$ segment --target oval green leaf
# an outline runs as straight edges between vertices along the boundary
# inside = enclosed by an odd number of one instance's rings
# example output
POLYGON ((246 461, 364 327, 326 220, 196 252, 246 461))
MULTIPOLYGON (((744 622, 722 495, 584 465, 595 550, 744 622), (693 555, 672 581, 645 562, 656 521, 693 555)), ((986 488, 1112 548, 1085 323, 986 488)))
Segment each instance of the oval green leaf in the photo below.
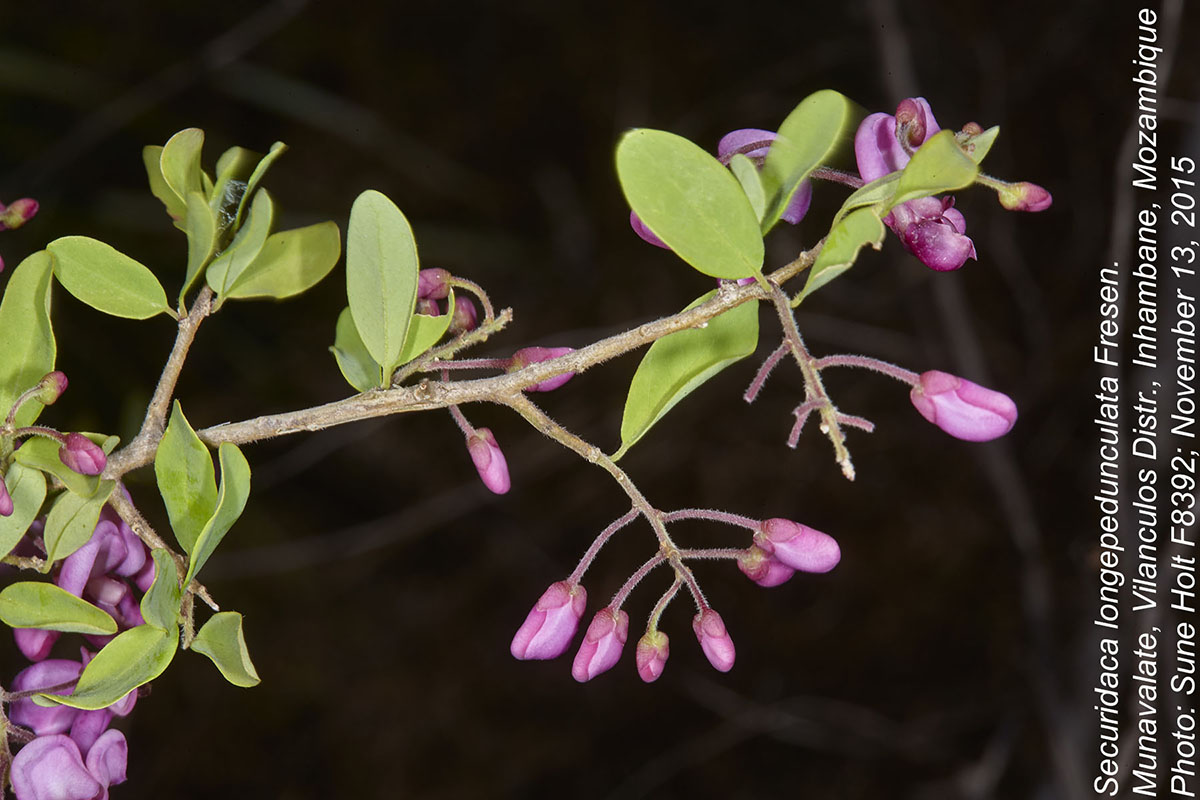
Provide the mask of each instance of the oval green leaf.
POLYGON ((170 313, 165 292, 151 271, 140 263, 103 242, 83 236, 69 236, 55 240, 46 247, 54 258, 54 271, 61 284, 76 298, 102 312, 115 316, 133 319, 146 319, 161 313, 170 313))
POLYGON ((374 361, 360 338, 348 306, 340 313, 336 324, 335 343, 330 349, 334 356, 340 371, 351 386, 361 392, 383 385, 382 367, 374 361))
POLYGON ((190 648, 210 658, 224 677, 233 685, 245 688, 255 686, 261 681, 251 660, 245 642, 242 627, 242 615, 236 612, 220 612, 215 614, 200 628, 190 648))
MULTIPOLYGON (((436 316, 414 314, 412 318, 404 346, 396 364, 405 364, 427 351, 431 347, 445 334, 448 329, 453 317, 453 313, 449 313, 436 316)), ((455 309, 455 300, 453 290, 451 290, 446 301, 448 309, 455 309)))
MULTIPOLYGON (((725 312, 709 321, 706 327, 676 332, 654 342, 643 358, 632 380, 626 401, 621 428, 622 445, 613 458, 618 459, 660 419, 683 398, 731 364, 752 354, 756 349, 758 338, 758 303, 747 302, 725 312)), ((688 306, 688 310, 704 303, 714 295, 715 291, 703 296, 688 306)))
POLYGON ((855 209, 870 205, 876 205, 882 208, 890 208, 900 178, 901 172, 894 172, 883 176, 865 185, 854 192, 845 200, 835 216, 830 228, 832 230, 848 214, 855 209))
POLYGON ((716 278, 735 279, 760 274, 764 256, 764 248, 757 218, 750 201, 733 174, 708 153, 685 138, 668 132, 650 129, 634 129, 623 136, 616 150, 617 173, 626 199, 639 218, 683 260, 702 273, 716 278))
POLYGON ((410 226, 403 213, 384 195, 372 189, 359 195, 352 206, 346 244, 347 293, 352 317, 360 337, 372 359, 384 367, 384 377, 389 376, 401 353, 415 306, 419 266, 417 250, 410 226))
POLYGON ((19 463, 13 463, 4 477, 5 484, 13 503, 13 512, 7 517, 0 516, 0 558, 9 554, 23 536, 39 512, 46 495, 46 481, 41 471, 27 467, 19 463))
POLYGON ((265 189, 256 194, 245 223, 238 231, 230 244, 209 266, 205 274, 208 285, 221 297, 225 295, 261 251, 268 237, 273 220, 274 210, 273 201, 265 189))
POLYGON ((249 177, 244 191, 240 200, 234 222, 235 225, 240 225, 247 203, 252 201, 259 183, 276 160, 286 152, 288 148, 283 142, 276 141, 272 144, 268 152, 254 167, 249 177))
POLYGON ((221 472, 217 504, 214 512, 197 538, 189 560, 189 568, 182 585, 187 586, 203 566, 243 511, 250 491, 250 468, 244 456, 236 446, 226 442, 218 447, 218 456, 221 472))
POLYGON ((197 540, 217 508, 218 493, 213 462, 208 450, 195 433, 181 410, 179 402, 175 400, 169 421, 156 453, 154 465, 158 488, 166 506, 172 529, 183 550, 190 554, 197 540))
MULTIPOLYGON (((9 277, 0 303, 0 372, 0 413, 6 415, 21 393, 37 384, 44 375, 55 368, 56 346, 50 318, 52 259, 47 251, 38 251, 20 262, 9 277)), ((34 399, 23 404, 15 419, 16 428, 31 425, 42 411, 43 405, 34 399)))
POLYGON ((180 305, 184 304, 185 296, 210 260, 216 245, 217 233, 216 219, 206 200, 199 192, 193 192, 188 195, 185 228, 188 240, 188 259, 184 283, 178 297, 180 305))
POLYGON ((83 498, 94 496, 100 479, 96 476, 85 476, 67 467, 58 456, 61 446, 57 441, 43 437, 30 437, 14 454, 15 462, 42 471, 59 479, 70 492, 83 498))
POLYGON ((201 164, 201 153, 204 140, 203 130, 196 128, 187 128, 173 135, 164 146, 160 155, 161 171, 166 184, 180 200, 186 203, 186 199, 191 192, 204 193, 204 186, 201 164))
POLYGON ((146 623, 167 630, 176 630, 180 617, 181 590, 175 561, 165 549, 158 548, 151 552, 155 563, 155 578, 153 584, 143 597, 140 604, 140 611, 146 623))
POLYGON ((321 280, 333 269, 341 254, 340 234, 336 223, 328 221, 301 228, 279 232, 268 237, 258 255, 232 284, 225 296, 231 298, 267 297, 281 299, 296 295, 312 287, 321 280))
POLYGON ((759 170, 749 158, 739 152, 730 157, 729 167, 741 186, 758 220, 762 221, 766 208, 766 198, 759 170))
POLYGON ((186 214, 186 204, 167 183, 162 171, 161 158, 164 147, 155 145, 144 147, 142 153, 143 161, 147 174, 150 189, 153 195, 161 201, 176 227, 184 228, 183 220, 186 214))
POLYGON ((109 614, 52 583, 44 582, 19 582, 10 585, 0 592, 0 620, 14 628, 32 628, 97 635, 109 635, 117 633, 117 624, 109 614))
POLYGON ((92 536, 102 508, 115 487, 115 481, 101 481, 95 495, 85 498, 70 492, 62 492, 54 503, 47 517, 44 530, 44 539, 47 550, 46 567, 47 572, 52 564, 70 555, 84 545, 92 536))
POLYGON ((892 202, 893 206, 915 199, 963 188, 973 183, 979 171, 979 165, 960 149, 952 131, 942 130, 926 141, 913 156, 902 172, 892 202))
POLYGON ((886 232, 875 205, 855 210, 844 217, 827 236, 821 251, 809 272, 805 287, 793 303, 797 305, 809 295, 832 280, 852 266, 862 246, 870 244, 877 251, 880 247, 886 232))
POLYGON ((81 709, 92 710, 106 707, 119 700, 131 691, 160 676, 173 659, 178 643, 178 632, 146 624, 122 632, 109 642, 86 666, 74 690, 70 695, 42 694, 38 698, 81 709))

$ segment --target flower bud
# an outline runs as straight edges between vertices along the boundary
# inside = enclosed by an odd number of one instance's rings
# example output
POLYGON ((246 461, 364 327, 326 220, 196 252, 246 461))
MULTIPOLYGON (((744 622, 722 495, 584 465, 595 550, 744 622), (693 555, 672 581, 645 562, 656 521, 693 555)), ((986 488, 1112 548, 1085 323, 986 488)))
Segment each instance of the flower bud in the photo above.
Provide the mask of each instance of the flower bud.
POLYGON ((37 389, 37 393, 32 397, 44 405, 51 405, 61 396, 68 386, 68 379, 62 371, 53 371, 44 376, 39 382, 37 389))
POLYGON ((497 494, 506 494, 512 486, 506 460, 489 428, 479 428, 466 439, 468 451, 482 481, 488 489, 497 494))
POLYGON ((777 586, 789 580, 796 573, 795 569, 783 563, 756 545, 751 545, 738 559, 738 567, 745 575, 757 584, 765 588, 777 586))
POLYGON ((455 297, 455 304, 452 314, 452 318, 448 330, 451 335, 456 335, 473 330, 477 327, 477 312, 474 304, 469 297, 455 297))
POLYGON ((418 288, 417 297, 421 300, 436 300, 445 299, 448 295, 450 287, 449 282, 452 276, 448 271, 439 268, 421 269, 418 274, 418 288))
POLYGON ((924 418, 955 438, 970 441, 989 441, 1005 434, 1013 427, 1018 415, 1015 403, 1006 395, 980 386, 970 381, 944 372, 933 370, 922 374, 910 394, 911 401, 924 418))
POLYGON ((732 668, 735 658, 735 649, 731 638, 728 634, 724 622, 718 613, 710 608, 698 613, 693 620, 693 629, 706 656, 714 668, 721 672, 727 672, 732 668))
POLYGON ((617 663, 627 639, 629 621, 628 614, 622 610, 614 612, 611 608, 607 607, 598 611, 590 624, 572 667, 572 675, 578 682, 585 682, 610 669, 617 663))
MULTIPOLYGON (((573 348, 565 347, 546 348, 542 347, 530 347, 520 349, 513 354, 507 372, 514 372, 530 364, 544 362, 573 352, 573 348)), ((525 391, 546 392, 551 391, 562 386, 574 376, 575 372, 568 372, 528 387, 525 391)))
POLYGON ((31 219, 38 211, 39 205, 36 200, 29 198, 20 198, 6 207, 0 203, 0 230, 18 228, 31 219))
POLYGON ((828 535, 805 525, 784 519, 774 518, 763 522, 755 539, 756 544, 764 551, 785 565, 799 571, 818 573, 828 572, 840 562, 840 549, 836 541, 828 535))
POLYGON ((442 311, 438 302, 430 299, 418 299, 416 304, 415 313, 426 316, 436 317, 442 315, 442 311))
POLYGON ((560 581, 551 585, 537 602, 513 638, 510 649, 513 656, 520 660, 546 660, 556 658, 567 649, 576 631, 586 605, 586 590, 581 585, 560 581))
POLYGON ((645 241, 651 244, 664 249, 670 249, 670 247, 664 242, 652 231, 644 224, 635 212, 630 211, 630 224, 635 233, 645 241))
POLYGON ((1049 207, 1052 203, 1052 195, 1044 188, 1029 181, 1005 185, 999 192, 998 197, 1001 204, 1005 209, 1012 211, 1039 212, 1049 207))
POLYGON ((8 489, 3 475, 0 475, 0 516, 6 517, 12 515, 14 508, 14 504, 8 489))
POLYGON ((657 631, 647 632, 638 642, 635 653, 635 659, 639 676, 647 683, 653 682, 661 676, 669 655, 669 640, 667 634, 657 631))
POLYGON ((85 436, 78 433, 69 433, 59 452, 60 460, 71 469, 83 475, 98 475, 102 473, 106 465, 106 456, 101 448, 85 436))
MULTIPOLYGON (((926 112, 930 110, 928 104, 923 98, 906 98, 900 102, 895 112, 896 128, 896 135, 901 142, 906 142, 914 149, 922 145, 927 138, 926 112)), ((929 111, 930 120, 933 116, 929 111)))
POLYGON ((79 749, 75 742, 65 735, 56 734, 38 737, 24 746, 13 758, 10 777, 14 793, 19 800, 90 800, 101 795, 103 787, 85 766, 79 749))

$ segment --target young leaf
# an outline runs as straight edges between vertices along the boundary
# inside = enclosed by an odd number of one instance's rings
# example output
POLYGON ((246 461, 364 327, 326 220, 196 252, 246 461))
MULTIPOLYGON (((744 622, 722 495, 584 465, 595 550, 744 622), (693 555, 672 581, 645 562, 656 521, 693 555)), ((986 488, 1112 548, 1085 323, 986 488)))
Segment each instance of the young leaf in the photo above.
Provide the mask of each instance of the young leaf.
POLYGON ((765 212, 766 198, 762 183, 761 176, 755 164, 747 157, 739 152, 730 157, 729 167, 745 193, 758 220, 762 219, 765 212))
POLYGON ((981 163, 990 150, 1000 130, 998 126, 993 126, 968 141, 965 152, 977 164, 981 163))
POLYGON ((258 255, 232 284, 225 297, 234 298, 268 297, 282 299, 301 293, 320 281, 332 270, 341 254, 340 236, 337 225, 332 220, 301 228, 278 232, 268 237, 258 255))
POLYGON ((878 251, 885 235, 885 229, 876 206, 868 206, 854 211, 845 216, 829 233, 817 259, 810 270, 806 285, 792 305, 797 305, 810 294, 851 267, 861 247, 868 244, 878 251))
POLYGON ((634 129, 623 136, 616 150, 617 173, 626 199, 639 218, 683 260, 702 273, 718 278, 735 279, 759 274, 763 263, 764 249, 758 221, 750 201, 735 177, 711 155, 685 138, 668 132, 649 129, 634 129))
POLYGON ((179 304, 183 304, 186 295, 211 257, 216 244, 217 232, 216 220, 207 202, 199 192, 193 192, 188 195, 187 201, 186 232, 188 239, 188 260, 184 282, 179 294, 179 304))
POLYGON ((70 555, 84 545, 92 536, 102 508, 115 487, 115 481, 107 480, 101 482, 96 494, 87 498, 68 492, 61 493, 52 506, 46 520, 43 536, 47 551, 45 572, 49 570, 52 564, 70 555))
MULTIPOLYGON (((56 345, 50 319, 52 257, 45 251, 39 251, 25 258, 10 274, 0 302, 0 360, 0 416, 6 415, 21 393, 35 385, 47 373, 54 369, 56 345)), ((23 404, 15 419, 16 427, 32 425, 44 406, 34 399, 23 404)))
POLYGON ((261 681, 251 660, 245 642, 242 629, 242 615, 236 612, 220 612, 215 614, 200 628, 190 648, 210 658, 225 678, 233 685, 245 688, 255 686, 261 681))
POLYGON ((180 228, 184 227, 183 221, 186 215, 186 203, 168 184, 163 175, 161 161, 163 146, 145 146, 142 152, 143 160, 152 194, 162 202, 176 226, 180 228))
POLYGON ((768 200, 768 209, 761 222, 763 232, 769 231, 789 204, 800 183, 818 166, 826 162, 853 133, 859 112, 846 97, 835 91, 823 90, 808 96, 784 120, 768 152, 762 171, 762 179, 768 200))
POLYGON ((408 222, 400 210, 385 195, 369 189, 358 196, 351 209, 346 248, 347 291, 352 317, 359 335, 372 359, 385 368, 383 378, 387 377, 397 363, 415 307, 419 265, 416 245, 408 222))
POLYGON ((339 315, 336 325, 334 345, 330 348, 341 372, 349 384, 358 391, 362 392, 382 385, 382 367, 372 359, 361 339, 355 325, 348 306, 339 315))
POLYGON ((13 511, 8 517, 0 517, 0 558, 8 555, 20 540, 40 510, 46 494, 46 481, 41 471, 13 462, 4 478, 5 482, 13 503, 13 511))
POLYGON ((219 227, 223 229, 233 222, 237 210, 248 186, 247 182, 254 169, 263 158, 262 154, 240 147, 235 146, 225 151, 219 158, 216 165, 216 177, 210 199, 210 207, 216 217, 225 222, 219 227))
POLYGON ((10 585, 0 592, 0 620, 14 628, 32 628, 98 635, 109 635, 117 633, 117 624, 108 613, 52 583, 44 582, 18 582, 10 585))
POLYGON ((74 471, 63 463, 58 454, 61 446, 57 441, 43 437, 30 437, 14 454, 15 462, 46 473, 59 479, 70 492, 83 498, 94 496, 100 479, 96 476, 86 476, 74 471))
POLYGON ((140 611, 146 623, 169 631, 176 630, 180 616, 181 589, 179 585, 177 568, 174 560, 165 549, 158 548, 152 551, 155 567, 155 578, 153 584, 143 597, 140 604, 140 611))
POLYGON ((942 130, 926 141, 917 151, 903 170, 892 201, 892 207, 911 200, 963 188, 973 183, 979 171, 979 165, 958 148, 953 131, 942 130))
MULTIPOLYGON (((405 364, 422 354, 435 344, 447 331, 453 316, 452 312, 436 316, 413 314, 408 334, 400 355, 397 360, 397 364, 405 364)), ((448 309, 455 309, 455 297, 452 289, 446 301, 448 309)))
POLYGON ((830 228, 832 230, 848 214, 857 208, 870 205, 876 205, 882 208, 891 208, 891 199, 895 192, 901 173, 894 172, 885 175, 863 186, 848 196, 835 216, 830 228))
POLYGON ((75 689, 70 695, 42 694, 38 698, 80 709, 95 710, 111 705, 133 690, 158 677, 168 667, 174 656, 178 643, 177 630, 165 630, 147 623, 119 633, 85 667, 75 689))
POLYGON ((61 284, 76 298, 98 310, 114 316, 133 319, 146 319, 161 313, 170 313, 165 292, 151 271, 140 263, 103 242, 83 236, 67 236, 51 242, 47 247, 54 259, 54 271, 61 284))
POLYGON ((256 194, 245 224, 240 229, 229 246, 209 266, 205 274, 207 283, 222 298, 243 272, 259 254, 267 239, 273 221, 274 207, 269 193, 264 189, 256 194))
POLYGON ((166 183, 175 195, 186 205, 188 195, 192 192, 204 193, 204 184, 201 163, 201 154, 204 138, 204 132, 197 128, 187 128, 173 135, 164 146, 160 155, 161 172, 166 183))
POLYGON ((244 191, 240 200, 235 218, 235 225, 240 225, 247 202, 252 201, 259 183, 273 164, 289 148, 282 142, 278 141, 272 144, 268 152, 257 164, 251 173, 244 191))
MULTIPOLYGON (((679 401, 732 363, 752 354, 756 348, 758 337, 758 303, 748 302, 729 310, 709 321, 705 327, 676 332, 656 341, 647 352, 633 377, 627 397, 621 427, 622 445, 613 458, 618 459, 679 401)), ((704 303, 714 295, 714 290, 688 305, 689 309, 704 303)))
POLYGON ((167 509, 172 529, 184 552, 191 553, 199 536, 217 508, 218 492, 212 459, 206 447, 198 438, 181 410, 179 402, 175 400, 169 421, 156 453, 154 464, 157 483, 167 509))
POLYGON ((190 554, 189 568, 182 585, 187 586, 203 566, 243 511, 250 489, 250 468, 245 458, 235 444, 222 443, 217 451, 221 469, 219 493, 215 511, 197 538, 190 554))

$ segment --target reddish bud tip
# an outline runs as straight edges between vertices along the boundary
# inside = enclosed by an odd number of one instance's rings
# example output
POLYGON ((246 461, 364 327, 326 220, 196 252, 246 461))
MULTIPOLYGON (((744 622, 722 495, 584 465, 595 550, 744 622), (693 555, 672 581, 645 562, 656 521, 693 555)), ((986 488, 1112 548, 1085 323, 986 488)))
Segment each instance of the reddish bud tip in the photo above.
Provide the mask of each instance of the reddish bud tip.
POLYGON ((912 403, 924 418, 952 436, 967 441, 989 441, 1007 433, 1014 425, 1018 415, 1015 403, 1006 395, 980 386, 972 382, 950 374, 935 370, 923 373, 910 393, 912 403))
POLYGON ((693 628, 704 653, 714 668, 721 672, 727 672, 732 668, 735 658, 735 650, 734 645, 719 614, 711 609, 706 609, 695 616, 693 620, 693 628))
POLYGON ((669 655, 669 640, 667 635, 659 631, 653 631, 645 634, 638 642, 635 653, 635 659, 639 676, 647 683, 653 682, 661 676, 669 655))
POLYGON ((37 387, 37 392, 33 398, 45 405, 51 405, 61 396, 68 386, 68 379, 62 371, 53 371, 42 378, 37 387))
POLYGON ((510 648, 511 655, 520 660, 544 660, 556 658, 567 649, 575 633, 586 606, 586 590, 581 585, 560 581, 551 585, 537 602, 513 638, 510 648))
POLYGON ((445 299, 448 295, 450 287, 451 274, 446 270, 438 268, 420 270, 418 276, 418 299, 425 299, 436 300, 445 299))
POLYGON ((585 682, 610 669, 617 663, 627 639, 629 618, 624 610, 614 612, 611 608, 607 607, 598 611, 590 624, 572 667, 572 675, 578 682, 585 682))
POLYGON ((65 442, 59 451, 60 460, 71 469, 83 475, 98 475, 102 473, 106 465, 107 459, 105 454, 101 448, 85 436, 78 433, 67 434, 65 442))
POLYGON ((38 202, 30 198, 20 198, 6 207, 0 204, 0 230, 18 228, 33 217, 37 212, 39 208, 38 202))
POLYGON ((483 482, 488 489, 497 494, 506 494, 512 486, 506 460, 489 428, 478 428, 475 432, 467 437, 467 447, 471 458, 483 482))
POLYGON ((1028 182, 1021 182, 1013 184, 1009 184, 1000 190, 998 194, 999 201, 1004 208, 1011 211, 1039 212, 1049 207, 1052 203, 1052 196, 1044 187, 1028 182))

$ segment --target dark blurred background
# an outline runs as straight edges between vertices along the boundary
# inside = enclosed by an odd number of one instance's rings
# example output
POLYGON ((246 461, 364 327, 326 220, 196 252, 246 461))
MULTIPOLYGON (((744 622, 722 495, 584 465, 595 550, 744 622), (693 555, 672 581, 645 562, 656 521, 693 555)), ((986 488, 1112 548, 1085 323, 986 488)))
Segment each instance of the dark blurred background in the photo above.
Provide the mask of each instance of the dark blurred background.
MULTIPOLYGON (((985 446, 955 441, 921 420, 894 381, 840 370, 826 381, 841 409, 877 422, 876 434, 849 433, 859 479, 844 481, 815 427, 792 452, 784 444, 803 385, 795 368, 779 368, 753 407, 739 399, 757 364, 741 362, 681 405, 622 462, 654 504, 665 509, 697 505, 801 520, 839 538, 844 560, 834 572, 760 590, 729 564, 700 565, 697 573, 739 647, 737 665, 727 676, 712 671, 695 643, 685 597, 664 618, 673 651, 663 678, 647 687, 633 670, 632 647, 667 577, 657 573, 630 598, 631 640, 618 667, 585 686, 570 678, 570 660, 520 664, 507 653, 511 636, 546 585, 565 576, 595 534, 629 507, 614 483, 499 408, 465 408, 473 423, 492 427, 512 466, 513 492, 498 499, 481 486, 446 412, 372 422, 246 447, 255 478, 251 504, 205 575, 222 607, 242 611, 262 685, 249 691, 229 687, 206 659, 184 652, 122 726, 130 740, 129 780, 112 797, 735 798, 1081 798, 1095 771, 1090 614, 1095 606, 1091 344, 1096 325, 1095 270, 1127 252, 1129 188, 1119 148, 1130 123, 1136 7, 1090 3, 962 4, 860 0, 844 3, 563 3, 449 4, 286 0, 272 3, 9 3, 0 22, 0 200, 36 196, 42 213, 0 241, 8 265, 62 234, 96 235, 152 267, 171 291, 182 274, 187 246, 146 188, 139 150, 191 125, 207 131, 206 165, 235 143, 263 151, 277 139, 291 147, 267 179, 287 227, 333 218, 344 228, 351 200, 366 187, 387 192, 412 220, 423 261, 480 282, 516 321, 483 349, 498 356, 527 345, 580 345, 682 307, 712 283, 633 235, 611 162, 615 141, 628 126, 668 128, 711 148, 731 128, 773 128, 810 91, 834 87, 871 110, 891 111, 903 96, 925 95, 943 127, 999 124, 1003 131, 984 167, 993 174, 1047 185, 1056 203, 1042 215, 1007 214, 984 188, 958 195, 980 258, 955 274, 931 273, 890 240, 805 305, 798 319, 815 353, 864 352, 919 370, 942 368, 1013 395, 1022 417, 1009 437, 985 446)), ((294 301, 231 303, 202 329, 177 394, 196 427, 327 402, 349 394, 327 349, 345 293, 341 266, 315 291, 294 301)), ((133 434, 173 336, 169 322, 106 319, 58 291, 54 319, 71 391, 43 420, 61 427, 133 434)), ((558 420, 612 452, 635 355, 586 373, 542 402, 558 420)), ((649 530, 635 524, 605 551, 586 579, 594 611, 653 550, 649 530)), ((845 192, 822 185, 809 221, 768 241, 776 267, 813 242, 845 192)), ((1163 126, 1196 118, 1197 64, 1195 53, 1173 59, 1163 126)), ((1165 43, 1196 33, 1196 9, 1162 8, 1165 43)), ((164 523, 149 469, 128 482, 151 520, 164 523)), ((742 543, 733 530, 680 525, 683 542, 742 543)), ((764 312, 761 357, 775 347, 777 326, 764 312)), ((5 676, 21 667, 9 642, 0 651, 5 676)))

